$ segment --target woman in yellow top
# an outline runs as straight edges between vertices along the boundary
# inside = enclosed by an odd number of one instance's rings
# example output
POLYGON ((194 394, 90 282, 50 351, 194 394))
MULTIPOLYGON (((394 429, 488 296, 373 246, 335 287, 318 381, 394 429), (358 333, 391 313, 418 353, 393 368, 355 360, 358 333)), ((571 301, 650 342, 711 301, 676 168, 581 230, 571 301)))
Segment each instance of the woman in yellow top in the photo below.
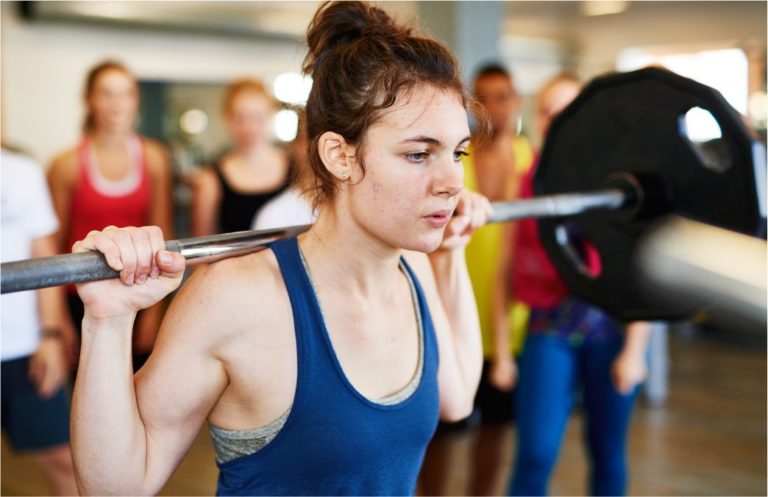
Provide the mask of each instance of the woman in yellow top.
MULTIPOLYGON (((510 363, 497 361, 493 325, 499 318, 493 316, 492 300, 497 293, 494 288, 500 260, 503 226, 498 224, 489 224, 476 231, 466 249, 466 261, 477 303, 483 341, 484 361, 481 381, 474 405, 480 416, 481 427, 473 451, 471 476, 467 495, 496 495, 500 484, 503 454, 505 447, 504 428, 513 418, 513 389, 516 372, 496 367, 510 363)), ((517 197, 518 183, 532 165, 534 154, 531 145, 524 136, 517 134, 517 123, 522 105, 521 99, 514 87, 512 75, 499 64, 489 64, 479 69, 474 80, 474 95, 486 112, 491 128, 491 138, 471 152, 463 161, 465 188, 480 192, 492 201, 512 200, 517 197)), ((450 452, 449 441, 440 435, 451 427, 441 426, 428 451, 422 474, 423 491, 428 495, 442 495, 450 452)), ((507 308, 506 322, 510 323, 510 338, 507 342, 514 354, 520 350, 528 313, 527 308, 520 303, 507 308)), ((510 351, 502 351, 501 357, 507 358, 510 351)))

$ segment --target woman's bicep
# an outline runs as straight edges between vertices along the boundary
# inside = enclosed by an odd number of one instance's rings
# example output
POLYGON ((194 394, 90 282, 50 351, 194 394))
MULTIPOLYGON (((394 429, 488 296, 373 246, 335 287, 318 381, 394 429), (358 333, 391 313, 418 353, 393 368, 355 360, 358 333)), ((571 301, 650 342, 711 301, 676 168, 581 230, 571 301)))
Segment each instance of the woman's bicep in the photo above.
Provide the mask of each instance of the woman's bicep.
POLYGON ((154 349, 148 361, 136 375, 134 379, 139 413, 146 428, 148 449, 148 468, 152 468, 152 475, 148 474, 148 480, 156 482, 161 487, 186 453, 227 384, 227 376, 223 364, 213 355, 216 346, 215 337, 211 332, 210 313, 205 310, 207 306, 189 305, 195 298, 194 291, 180 293, 172 304, 161 327, 154 349))
POLYGON ((57 232, 57 250, 63 252, 68 252, 70 248, 65 246, 66 241, 69 237, 70 223, 70 211, 74 187, 67 164, 60 160, 56 160, 50 167, 47 176, 47 180, 53 207, 59 222, 59 228, 57 232))

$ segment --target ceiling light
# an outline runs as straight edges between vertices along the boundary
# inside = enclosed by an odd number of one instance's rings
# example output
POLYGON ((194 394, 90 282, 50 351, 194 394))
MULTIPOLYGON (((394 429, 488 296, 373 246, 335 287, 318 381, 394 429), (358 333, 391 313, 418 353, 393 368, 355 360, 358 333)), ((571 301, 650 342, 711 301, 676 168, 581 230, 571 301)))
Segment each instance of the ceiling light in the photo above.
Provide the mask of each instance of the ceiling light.
POLYGON ((289 142, 294 140, 297 134, 298 126, 298 114, 292 110, 282 110, 277 113, 274 120, 273 127, 276 137, 283 142, 289 142))
POLYGON ((305 77, 297 73, 290 72, 278 75, 274 82, 273 88, 275 97, 282 102, 293 105, 301 104, 302 105, 306 103, 309 94, 312 86, 312 79, 309 77, 305 77))
POLYGON ((590 0, 581 2, 581 10, 583 15, 588 16, 597 16, 621 13, 627 9, 629 1, 623 0, 590 0))

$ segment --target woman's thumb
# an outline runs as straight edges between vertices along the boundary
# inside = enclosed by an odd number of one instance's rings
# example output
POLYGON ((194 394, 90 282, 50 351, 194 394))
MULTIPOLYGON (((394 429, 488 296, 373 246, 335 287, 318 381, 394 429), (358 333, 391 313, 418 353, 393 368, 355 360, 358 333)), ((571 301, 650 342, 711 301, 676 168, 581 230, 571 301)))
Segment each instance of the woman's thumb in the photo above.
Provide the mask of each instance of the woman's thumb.
POLYGON ((157 253, 156 258, 157 264, 163 274, 170 276, 172 276, 176 273, 184 272, 185 267, 185 260, 181 253, 164 250, 162 250, 157 253))

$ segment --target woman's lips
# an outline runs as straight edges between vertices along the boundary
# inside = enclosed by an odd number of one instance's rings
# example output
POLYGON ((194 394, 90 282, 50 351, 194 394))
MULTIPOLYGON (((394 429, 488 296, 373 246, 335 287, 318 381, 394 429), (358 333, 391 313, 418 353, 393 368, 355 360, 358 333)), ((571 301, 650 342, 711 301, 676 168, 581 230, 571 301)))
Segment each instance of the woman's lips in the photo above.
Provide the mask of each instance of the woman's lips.
POLYGON ((451 212, 446 210, 440 210, 432 213, 424 217, 431 226, 435 228, 441 228, 446 226, 449 221, 451 216, 451 212))

